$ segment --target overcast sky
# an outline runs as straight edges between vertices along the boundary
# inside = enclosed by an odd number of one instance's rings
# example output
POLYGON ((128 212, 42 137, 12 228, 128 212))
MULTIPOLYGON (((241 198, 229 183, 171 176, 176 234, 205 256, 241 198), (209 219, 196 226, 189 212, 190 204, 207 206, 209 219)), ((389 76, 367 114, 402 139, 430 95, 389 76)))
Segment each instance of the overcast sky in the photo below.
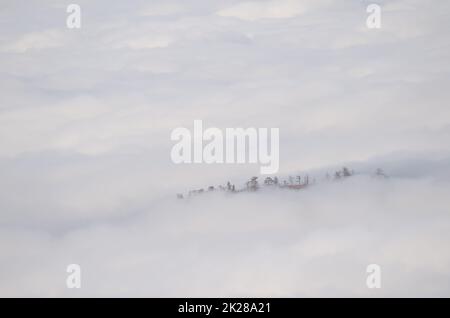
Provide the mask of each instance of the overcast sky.
POLYGON ((355 0, 290 0, 96 1, 0 0, 0 295, 77 296, 127 295, 172 296, 250 296, 371 295, 365 288, 365 266, 371 262, 385 263, 389 277, 382 295, 450 295, 449 211, 450 171, 450 37, 450 1, 413 0, 376 1, 382 8, 381 29, 367 29, 367 7, 373 1, 355 0), (363 175, 343 186, 323 185, 301 195, 274 193, 235 199, 213 196, 190 203, 173 202, 175 193, 231 181, 239 185, 259 171, 259 165, 174 165, 170 159, 171 131, 178 127, 192 128, 194 119, 202 119, 205 127, 280 127, 280 175, 315 170, 320 177, 330 167, 348 164, 363 173, 381 166, 393 177, 384 186, 363 175), (81 292, 65 289, 66 265, 79 262, 86 274, 81 292), (66 28, 66 5, 75 2, 81 6, 81 29, 66 28), (423 290, 410 290, 419 283, 423 290))

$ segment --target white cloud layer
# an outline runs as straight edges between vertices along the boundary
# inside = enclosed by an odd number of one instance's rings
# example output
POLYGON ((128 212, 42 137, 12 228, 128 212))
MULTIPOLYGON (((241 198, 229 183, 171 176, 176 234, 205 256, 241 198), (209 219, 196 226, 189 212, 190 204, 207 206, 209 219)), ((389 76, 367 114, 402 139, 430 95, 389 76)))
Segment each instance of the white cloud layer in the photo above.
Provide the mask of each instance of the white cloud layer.
POLYGON ((235 17, 243 20, 254 21, 260 19, 282 19, 295 17, 304 13, 310 9, 319 7, 325 3, 331 1, 315 0, 317 1, 305 0, 273 0, 269 1, 256 1, 240 2, 230 7, 225 8, 219 11, 218 15, 226 17, 235 17))
POLYGON ((221 1, 130 1, 112 4, 108 1, 78 1, 82 9, 82 29, 66 29, 66 7, 58 1, 16 1, 0 4, 0 171, 0 295, 71 296, 75 295, 106 296, 140 295, 145 296, 412 296, 449 296, 449 233, 450 127, 449 25, 450 2, 407 0, 382 1, 382 29, 366 29, 367 1, 221 1), (170 159, 170 132, 176 127, 192 127, 194 119, 201 119, 209 127, 280 127, 280 174, 309 171, 323 177, 325 167, 350 163, 359 172, 369 172, 381 165, 393 177, 383 183, 361 176, 343 184, 322 184, 303 193, 261 193, 233 198, 212 195, 189 202, 172 202, 174 193, 231 180, 239 185, 259 170, 257 165, 203 166, 173 165, 170 159), (383 288, 375 293, 365 288, 365 265, 378 262, 384 270, 383 288), (65 289, 65 266, 79 262, 83 269, 83 288, 78 292, 65 289))

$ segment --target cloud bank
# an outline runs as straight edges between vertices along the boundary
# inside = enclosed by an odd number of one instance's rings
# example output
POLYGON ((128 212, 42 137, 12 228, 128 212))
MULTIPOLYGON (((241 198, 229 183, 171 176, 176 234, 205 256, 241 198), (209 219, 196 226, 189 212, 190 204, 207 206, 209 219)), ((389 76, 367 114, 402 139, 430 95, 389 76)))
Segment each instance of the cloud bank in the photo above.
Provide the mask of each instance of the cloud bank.
POLYGON ((448 197, 450 170, 449 49, 449 3, 412 0, 379 1, 383 11, 381 30, 366 29, 367 1, 191 1, 132 1, 111 4, 107 1, 77 1, 82 9, 82 29, 66 29, 66 3, 50 1, 17 1, 0 4, 0 246, 0 296, 417 296, 449 296, 448 197), (322 183, 304 192, 262 192, 234 197, 211 195, 187 201, 174 200, 175 193, 230 181, 241 185, 260 168, 255 165, 175 165, 170 161, 171 131, 177 127, 191 127, 195 119, 202 119, 206 125, 224 129, 228 127, 280 127, 280 175, 311 172, 320 180, 326 172, 347 163, 362 175, 342 183, 322 183), (383 266, 383 288, 376 291, 365 288, 366 266, 372 262, 383 266), (83 288, 69 291, 65 285, 67 264, 81 264, 83 288), (368 177, 380 165, 392 178, 382 181, 368 177))

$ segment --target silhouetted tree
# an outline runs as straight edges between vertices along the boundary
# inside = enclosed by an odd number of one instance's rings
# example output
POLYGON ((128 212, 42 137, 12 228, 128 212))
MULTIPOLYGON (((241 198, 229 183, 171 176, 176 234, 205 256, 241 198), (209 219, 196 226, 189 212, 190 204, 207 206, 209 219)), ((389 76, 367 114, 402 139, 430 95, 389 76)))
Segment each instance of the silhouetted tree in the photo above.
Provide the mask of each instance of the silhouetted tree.
POLYGON ((388 177, 381 168, 377 168, 375 172, 375 176, 382 178, 386 178, 388 177))
POLYGON ((257 182, 258 177, 252 177, 247 183, 247 189, 254 191, 258 189, 258 180, 257 182))
POLYGON ((342 171, 342 175, 345 177, 348 177, 352 175, 348 168, 347 167, 343 167, 342 171))

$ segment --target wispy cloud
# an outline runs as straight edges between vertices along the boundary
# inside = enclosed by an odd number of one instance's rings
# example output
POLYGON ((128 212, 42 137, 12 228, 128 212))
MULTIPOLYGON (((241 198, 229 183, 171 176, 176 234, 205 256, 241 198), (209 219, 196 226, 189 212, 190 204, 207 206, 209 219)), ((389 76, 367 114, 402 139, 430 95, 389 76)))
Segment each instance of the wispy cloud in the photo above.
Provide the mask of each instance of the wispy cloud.
POLYGON ((382 29, 366 29, 367 1, 190 1, 130 1, 112 5, 107 1, 78 1, 82 9, 82 28, 76 31, 65 28, 66 6, 52 1, 15 1, 2 5, 0 24, 0 182, 1 246, 0 295, 71 295, 64 287, 65 266, 72 261, 85 266, 89 283, 82 295, 119 295, 238 296, 372 295, 364 288, 366 262, 379 262, 386 266, 386 283, 382 295, 448 295, 448 195, 450 140, 449 80, 449 3, 412 0, 382 1, 382 29), (379 164, 393 176, 386 184, 362 177, 346 183, 321 186, 302 193, 264 193, 231 198, 214 195, 190 202, 173 201, 174 193, 233 180, 236 184, 258 173, 258 165, 175 165, 170 161, 171 131, 177 127, 190 127, 196 118, 213 127, 280 127, 280 175, 314 170, 322 177, 326 167, 351 162, 357 171, 372 171, 379 164), (427 280, 427 286, 417 291, 413 287, 427 280), (143 276, 150 284, 142 285, 143 276))

